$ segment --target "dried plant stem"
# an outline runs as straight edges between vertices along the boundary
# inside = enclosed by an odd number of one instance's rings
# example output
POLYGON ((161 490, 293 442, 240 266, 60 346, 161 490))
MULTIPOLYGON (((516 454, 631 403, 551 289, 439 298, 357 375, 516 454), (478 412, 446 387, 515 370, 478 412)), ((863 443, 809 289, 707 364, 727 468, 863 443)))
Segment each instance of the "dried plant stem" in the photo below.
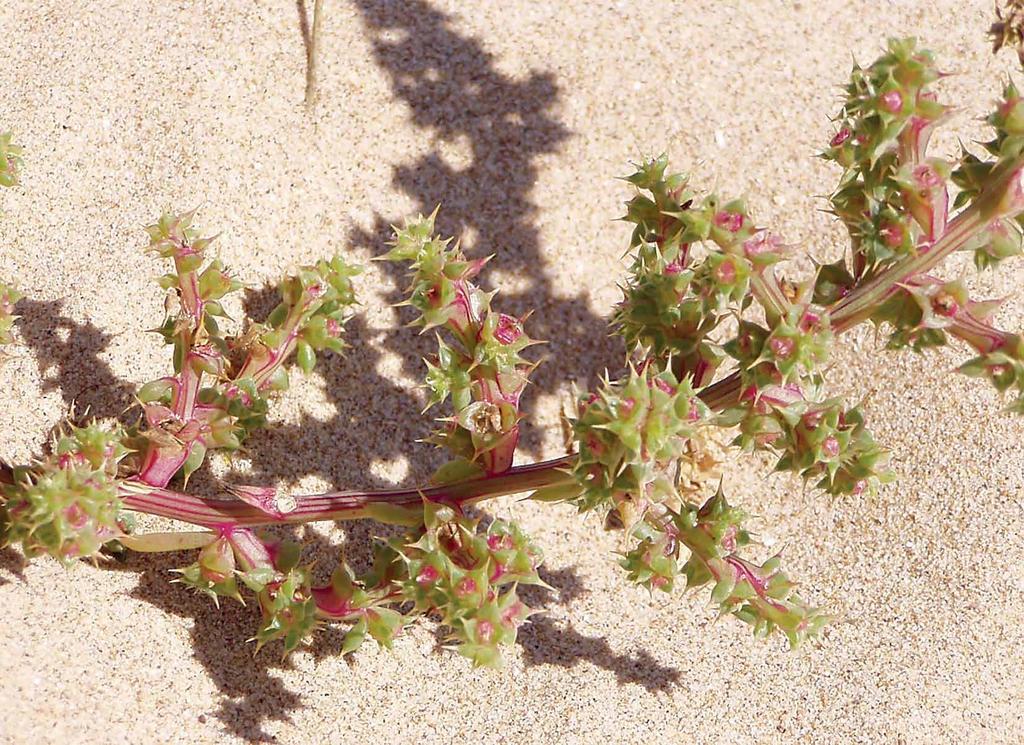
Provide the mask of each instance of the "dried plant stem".
POLYGON ((313 21, 307 49, 307 58, 305 100, 306 108, 312 108, 319 97, 318 76, 318 63, 322 21, 326 0, 313 0, 313 21))

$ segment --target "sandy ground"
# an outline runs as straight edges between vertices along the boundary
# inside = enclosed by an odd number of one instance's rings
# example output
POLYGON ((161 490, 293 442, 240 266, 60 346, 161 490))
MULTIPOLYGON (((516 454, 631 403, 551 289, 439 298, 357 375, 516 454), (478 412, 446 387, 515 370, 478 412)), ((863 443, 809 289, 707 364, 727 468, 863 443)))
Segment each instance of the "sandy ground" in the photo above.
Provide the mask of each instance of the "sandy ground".
MULTIPOLYGON (((621 363, 619 348, 604 334, 627 237, 620 212, 628 161, 665 150, 701 184, 748 196, 758 218, 821 257, 838 255, 843 236, 819 209, 837 174, 812 156, 824 143, 852 55, 869 62, 889 35, 917 34, 957 74, 944 85, 958 132, 972 138, 1013 57, 991 58, 984 36, 992 12, 988 0, 912 2, 482 2, 331 0, 323 38, 322 99, 314 117, 302 110, 305 26, 295 2, 8 2, 0 12, 0 129, 13 128, 27 153, 23 188, 0 194, 0 276, 17 279, 29 297, 20 307, 25 348, 3 372, 0 455, 25 460, 73 400, 104 416, 123 411, 136 384, 163 374, 170 355, 149 329, 161 321, 161 296, 141 228, 164 210, 196 207, 229 266, 256 289, 301 262, 339 251, 363 261, 381 250, 387 223, 442 202, 442 228, 462 234, 472 254, 497 253, 486 280, 503 288, 503 309, 537 309, 531 335, 551 340, 533 400, 524 461, 557 454, 556 415, 569 384, 621 363)), ((0 738, 5 742, 507 742, 1020 742, 1023 738, 1024 569, 1024 423, 999 414, 998 399, 985 385, 947 374, 964 350, 919 357, 887 355, 866 331, 845 338, 831 377, 835 391, 870 396, 867 411, 878 438, 892 448, 901 480, 873 498, 828 501, 751 459, 739 460, 725 481, 735 500, 760 515, 765 551, 781 549, 808 596, 841 617, 819 642, 789 654, 780 639, 758 643, 739 622, 714 623, 704 596, 657 597, 627 587, 612 558, 616 538, 566 509, 503 501, 491 513, 515 515, 545 548, 551 593, 531 597, 549 611, 525 628, 504 672, 473 671, 463 659, 439 650, 434 628, 421 624, 386 652, 369 645, 352 659, 339 658, 336 633, 282 664, 272 651, 252 657, 253 611, 228 603, 223 611, 166 580, 188 557, 137 559, 109 568, 22 562, 11 549, 0 554, 0 738)), ((352 328, 353 351, 295 386, 276 406, 274 425, 254 442, 249 457, 256 478, 294 489, 365 486, 423 478, 438 456, 413 441, 427 431, 415 385, 427 344, 402 328, 392 308, 399 277, 376 265, 360 281, 366 309, 352 328)), ((319 526, 309 531, 327 569, 341 542, 357 555, 376 528, 319 526)), ((970 282, 981 295, 1008 295, 1024 278, 1020 262, 970 282)), ((1015 298, 999 314, 1004 327, 1020 328, 1024 304, 1015 298)), ((257 291, 247 304, 267 306, 257 291)))

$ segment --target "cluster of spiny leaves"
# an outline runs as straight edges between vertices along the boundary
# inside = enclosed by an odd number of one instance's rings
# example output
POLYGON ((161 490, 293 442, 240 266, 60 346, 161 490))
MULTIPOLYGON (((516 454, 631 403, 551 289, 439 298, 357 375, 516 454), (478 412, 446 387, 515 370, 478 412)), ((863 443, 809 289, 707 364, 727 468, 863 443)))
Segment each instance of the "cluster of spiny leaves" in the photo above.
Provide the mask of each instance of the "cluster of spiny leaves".
MULTIPOLYGON (((957 162, 927 154, 930 135, 947 117, 949 106, 939 103, 931 85, 942 77, 930 52, 918 48, 913 40, 891 41, 887 53, 868 68, 855 67, 846 90, 847 100, 837 119, 839 128, 823 156, 845 168, 839 186, 830 199, 832 207, 848 228, 852 242, 851 265, 841 261, 825 267, 816 280, 815 299, 820 302, 839 301, 855 284, 893 266, 899 258, 912 259, 942 240, 950 227, 971 217, 981 224, 961 250, 971 250, 978 270, 993 267, 1005 259, 1021 255, 1024 244, 1020 163, 1024 147, 1024 99, 1011 81, 986 122, 994 129, 994 138, 981 144, 985 152, 980 156, 963 149, 957 162)), ((1017 372, 1021 366, 1019 336, 994 331, 988 321, 999 301, 971 301, 964 282, 919 274, 881 298, 869 317, 875 324, 890 326, 889 348, 922 350, 947 344, 951 336, 969 343, 980 355, 963 366, 964 373, 987 378, 1000 391, 1015 390, 1017 396, 1009 408, 1024 411, 1024 379, 1017 372)))
POLYGON ((263 619, 255 638, 258 647, 281 639, 285 654, 310 641, 320 624, 329 621, 349 625, 342 646, 343 654, 357 650, 368 636, 388 648, 398 633, 415 617, 433 613, 450 631, 450 637, 458 651, 479 666, 499 667, 502 661, 500 648, 514 643, 518 628, 533 611, 516 595, 519 584, 543 584, 538 574, 542 553, 514 523, 496 519, 482 532, 478 522, 451 506, 425 502, 420 526, 405 535, 375 542, 373 565, 359 577, 343 559, 327 584, 319 587, 312 584, 312 566, 302 564, 299 544, 264 538, 247 529, 229 528, 214 536, 199 552, 195 562, 179 571, 179 581, 215 598, 230 597, 240 601, 245 590, 255 594, 263 619))
POLYGON ((794 472, 806 480, 816 479, 815 486, 831 494, 857 494, 892 479, 887 467, 887 455, 864 425, 863 416, 857 407, 847 408, 840 398, 828 398, 823 375, 816 369, 826 361, 831 341, 824 308, 796 300, 772 331, 752 322, 740 321, 736 337, 727 342, 726 349, 738 361, 741 384, 740 404, 723 412, 715 422, 720 425, 740 427, 734 443, 746 450, 769 449, 779 454, 776 470, 794 472))
POLYGON ((229 338, 222 333, 219 320, 228 317, 221 301, 241 287, 218 260, 207 261, 205 254, 212 238, 201 238, 192 223, 193 213, 165 216, 148 228, 151 252, 173 262, 173 271, 158 278, 159 285, 169 293, 167 318, 157 330, 173 348, 174 374, 148 383, 139 390, 145 420, 134 447, 140 452, 139 479, 161 487, 180 470, 186 478, 202 465, 209 448, 236 449, 252 431, 265 423, 268 393, 287 389, 290 380, 284 363, 294 354, 299 368, 309 374, 320 350, 341 351, 345 346, 341 336, 355 300, 351 279, 359 270, 339 257, 304 267, 279 285, 281 301, 263 323, 252 323, 240 334, 229 338))
MULTIPOLYGON (((796 284, 775 274, 787 251, 780 238, 758 228, 742 200, 699 195, 682 174, 669 174, 665 157, 644 162, 628 180, 639 192, 628 205, 625 219, 635 225, 630 243, 634 261, 614 323, 634 359, 653 381, 664 370, 685 387, 687 395, 715 399, 714 375, 731 356, 737 398, 701 424, 738 428, 735 445, 778 453, 777 469, 793 472, 831 494, 858 494, 890 479, 887 454, 865 428, 862 412, 828 395, 824 371, 834 339, 833 316, 845 309, 846 299, 881 285, 865 318, 892 327, 888 347, 921 349, 946 343, 950 335, 967 342, 981 354, 961 369, 968 374, 988 377, 998 389, 1024 390, 1021 337, 992 329, 987 320, 995 304, 971 300, 962 281, 948 281, 914 269, 916 260, 935 244, 973 251, 979 268, 1021 253, 1020 213, 1024 207, 1021 178, 1024 137, 1024 103, 1011 84, 989 120, 997 136, 985 145, 988 160, 964 152, 959 163, 927 156, 928 138, 949 112, 930 88, 941 76, 930 53, 907 40, 893 41, 873 66, 854 68, 833 139, 824 155, 845 169, 830 204, 851 235, 851 258, 820 267, 812 278, 796 284), (722 321, 729 316, 738 319, 734 335, 725 338, 722 321), (883 285, 884 278, 902 270, 903 276, 883 285), (961 189, 951 201, 950 187, 961 189)), ((682 509, 658 450, 645 449, 636 423, 652 420, 686 438, 688 430, 664 415, 672 406, 653 407, 631 393, 625 401, 605 392, 585 398, 574 424, 579 453, 574 474, 582 492, 574 499, 585 508, 629 506, 617 519, 640 541, 623 559, 632 578, 650 587, 670 588, 679 566, 673 554, 688 543, 678 535, 682 509), (642 413, 628 424, 635 398, 642 413), (619 439, 625 429, 632 433, 632 444, 619 439)), ((638 383, 624 379, 604 386, 612 393, 638 383)), ((727 594, 716 585, 716 601, 727 594)), ((1024 410, 1020 397, 1011 409, 1024 410)), ((852 324, 846 316, 838 331, 852 324)))
POLYGON ((431 441, 450 450, 455 458, 433 474, 433 483, 445 483, 475 476, 500 474, 511 467, 519 436, 520 398, 536 363, 528 362, 520 353, 535 342, 524 331, 522 320, 491 309, 494 292, 485 293, 471 281, 488 259, 467 260, 458 245, 434 235, 435 213, 429 217, 418 217, 396 231, 392 249, 383 257, 387 260, 409 262, 411 279, 408 304, 420 313, 414 323, 423 329, 444 328, 453 344, 438 336, 439 352, 434 360, 427 360, 428 409, 451 399, 453 414, 441 420, 443 426, 433 434, 431 441))
POLYGON ((93 423, 86 426, 65 425, 55 438, 49 455, 33 465, 13 469, 12 483, 2 486, 3 506, 0 510, 0 536, 4 543, 20 543, 27 556, 48 554, 63 561, 96 557, 104 544, 120 536, 126 526, 118 493, 118 466, 128 452, 121 442, 125 435, 118 425, 93 423))
POLYGON ((699 199, 682 175, 666 174, 667 160, 662 158, 645 162, 629 180, 640 191, 628 205, 626 219, 636 224, 632 237, 633 266, 614 321, 636 359, 658 370, 665 369, 682 380, 691 399, 712 381, 707 371, 717 369, 729 356, 735 360, 741 394, 735 403, 710 423, 741 428, 737 443, 749 448, 769 448, 779 453, 778 467, 817 480, 816 484, 832 493, 858 492, 887 478, 884 453, 875 445, 858 412, 842 410, 837 401, 825 398, 820 369, 828 358, 833 339, 828 308, 814 301, 812 282, 795 285, 775 276, 775 267, 786 255, 781 240, 756 226, 741 200, 722 201, 713 195, 699 199), (731 339, 712 334, 726 315, 741 318, 731 339), (678 309, 686 309, 687 322, 678 323, 678 309), (650 291, 670 284, 671 291, 650 291), (760 319, 750 312, 759 304, 760 319))
MULTIPOLYGON (((918 48, 913 40, 891 41, 888 52, 869 68, 855 67, 846 90, 847 100, 837 119, 839 128, 822 157, 840 164, 844 169, 839 185, 830 199, 834 213, 844 222, 852 237, 854 280, 888 266, 898 257, 917 253, 923 245, 936 241, 949 220, 949 186, 959 189, 951 205, 956 209, 973 202, 1012 160, 1020 155, 1024 141, 1024 106, 1014 85, 1009 83, 993 114, 987 120, 997 134, 983 145, 990 158, 984 160, 964 149, 958 162, 927 155, 928 143, 937 126, 945 121, 951 107, 939 103, 931 85, 942 77, 930 52, 918 48)), ((980 269, 1021 253, 1020 217, 997 215, 969 246, 980 269)))
POLYGON ((573 475, 581 490, 572 500, 581 512, 598 509, 628 512, 633 504, 639 510, 645 502, 660 502, 677 498, 672 471, 683 454, 686 440, 694 434, 707 409, 697 398, 688 381, 678 382, 670 370, 655 371, 649 364, 641 373, 632 368, 626 377, 615 381, 607 380, 595 393, 582 395, 577 402, 577 410, 572 422, 573 438, 577 445, 577 454, 573 461, 573 475))
MULTIPOLYGON (((964 316, 974 320, 977 332, 974 337, 961 336, 980 353, 966 363, 959 369, 970 376, 986 378, 1000 392, 1012 391, 1016 395, 1007 408, 1016 413, 1024 413, 1024 341, 1019 334, 1001 334, 987 326, 988 317, 1001 301, 978 302, 969 300, 961 283, 936 283, 913 289, 918 296, 931 292, 932 307, 937 309, 940 330, 942 320, 964 316)), ((986 185, 1014 166, 1024 152, 1024 100, 1011 80, 1006 86, 994 112, 985 120, 994 130, 994 138, 981 144, 988 158, 984 159, 965 151, 951 180, 961 189, 953 202, 956 207, 981 202, 986 185)), ((979 269, 990 267, 1007 258, 1021 255, 1024 242, 1024 215, 1018 213, 999 216, 992 220, 985 231, 974 241, 975 262, 979 269)), ((1005 202, 1020 201, 1021 195, 1010 193, 997 208, 1006 207, 1005 202)), ((940 343, 946 342, 944 331, 942 336, 940 343)))
POLYGON ((766 636, 777 629, 784 633, 792 647, 817 634, 830 618, 804 602, 794 591, 795 585, 780 568, 780 558, 777 554, 759 565, 741 557, 737 551, 750 543, 750 535, 742 527, 746 514, 730 505, 720 490, 702 505, 684 503, 678 511, 667 507, 650 511, 629 530, 633 545, 620 561, 630 580, 651 590, 672 591, 677 577, 684 576, 687 589, 711 585, 711 599, 722 614, 730 614, 751 625, 756 636, 766 636), (680 555, 684 549, 687 553, 685 559, 680 555))
POLYGON ((501 661, 499 646, 514 644, 518 627, 532 612, 518 596, 515 588, 520 584, 542 584, 537 571, 543 555, 515 523, 495 519, 482 534, 477 520, 469 519, 451 507, 426 502, 424 526, 416 539, 393 540, 388 544, 397 556, 394 581, 400 588, 401 598, 412 603, 412 613, 422 614, 437 611, 443 624, 451 629, 451 637, 459 652, 478 665, 499 666, 501 661))
POLYGON ((851 237, 856 279, 869 274, 916 250, 922 236, 932 241, 943 231, 946 215, 945 194, 952 167, 945 159, 925 157, 928 141, 937 124, 948 115, 948 107, 938 102, 931 86, 941 77, 930 52, 918 48, 913 39, 890 41, 888 52, 867 68, 855 66, 845 91, 847 99, 837 119, 838 129, 823 156, 840 164, 845 170, 831 201, 835 214, 845 223, 851 237))

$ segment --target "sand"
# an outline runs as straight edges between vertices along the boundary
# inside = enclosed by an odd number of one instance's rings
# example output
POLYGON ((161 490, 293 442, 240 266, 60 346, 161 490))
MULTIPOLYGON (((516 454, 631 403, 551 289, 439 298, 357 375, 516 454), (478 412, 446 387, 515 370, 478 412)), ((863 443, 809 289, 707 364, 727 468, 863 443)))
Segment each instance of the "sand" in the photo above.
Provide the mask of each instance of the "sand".
MULTIPOLYGON (((558 454, 557 413, 569 385, 621 364, 619 347, 604 334, 628 235, 619 215, 629 160, 665 151, 702 186, 747 196, 758 219, 820 258, 839 255, 843 235, 820 209, 837 173, 812 155, 825 143, 851 56, 869 62, 889 35, 917 34, 955 74, 943 84, 947 99, 960 105, 954 129, 969 140, 1015 58, 992 58, 984 36, 992 12, 989 0, 912 2, 396 2, 331 0, 324 27, 320 101, 313 116, 303 109, 306 28, 295 2, 159 3, 7 1, 0 13, 0 129, 13 128, 27 153, 23 188, 0 193, 0 276, 16 279, 30 299, 21 304, 23 349, 1 373, 0 456, 24 461, 72 402, 105 416, 123 411, 135 386, 168 370, 169 352, 147 329, 161 322, 162 294, 150 279, 161 271, 143 251, 143 227, 166 209, 196 208, 227 264, 257 290, 295 265, 338 251, 362 262, 381 250, 388 223, 441 202, 440 225, 476 255, 497 254, 485 279, 502 287, 501 308, 520 313, 535 307, 532 335, 550 340, 535 389, 522 462, 558 454)), ((883 353, 869 332, 844 337, 829 378, 835 392, 870 397, 866 409, 875 434, 892 449, 900 480, 871 498, 831 500, 771 472, 766 459, 736 458, 725 480, 733 500, 757 514, 763 554, 780 549, 807 596, 840 617, 818 642, 788 653, 781 639, 758 643, 739 622, 716 622, 704 595, 657 596, 627 587, 613 559, 617 538, 569 509, 502 500, 489 513, 515 516, 545 549, 551 593, 530 596, 548 611, 526 627, 503 672, 473 671, 464 659, 440 649, 431 624, 417 625, 386 652, 371 645, 343 660, 336 632, 282 664, 272 650, 252 656, 253 609, 227 602, 222 610, 169 581, 183 554, 66 570, 44 559, 25 566, 13 549, 0 553, 0 740, 7 742, 671 742, 1020 742, 1024 737, 1020 663, 1024 646, 1024 422, 999 413, 999 400, 984 384, 947 374, 966 354, 958 348, 922 357, 883 353)), ((375 264, 359 282, 365 308, 350 332, 353 348, 283 395, 245 460, 255 479, 298 491, 412 482, 429 474, 439 455, 414 441, 429 429, 415 388, 428 342, 401 328, 393 303, 401 278, 375 264)), ((317 525, 307 533, 326 572, 342 544, 357 557, 378 527, 317 525)), ((979 296, 1007 295, 1024 280, 1020 261, 979 279, 958 259, 947 274, 964 273, 979 296)), ((1024 304, 1015 297, 998 313, 1001 326, 1021 328, 1024 304)), ((216 489, 211 476, 193 488, 216 489)), ((267 306, 257 291, 247 304, 267 306)))

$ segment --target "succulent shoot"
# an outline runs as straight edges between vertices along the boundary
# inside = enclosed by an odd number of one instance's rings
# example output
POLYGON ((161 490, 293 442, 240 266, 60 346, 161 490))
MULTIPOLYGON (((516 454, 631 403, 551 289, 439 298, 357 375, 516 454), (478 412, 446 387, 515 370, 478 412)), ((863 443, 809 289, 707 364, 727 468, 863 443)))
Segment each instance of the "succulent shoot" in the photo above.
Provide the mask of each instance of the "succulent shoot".
MULTIPOLYGON (((233 450, 265 422, 273 392, 287 388, 291 361, 308 374, 323 353, 344 350, 343 331, 357 304, 353 280, 360 270, 339 257, 303 267, 280 284, 280 302, 267 318, 225 332, 224 299, 241 285, 210 252, 190 213, 165 215, 147 229, 150 251, 171 265, 158 282, 168 294, 166 318, 157 331, 173 350, 171 374, 140 386, 137 422, 67 424, 36 462, 1 472, 3 540, 64 561, 101 558, 111 545, 139 551, 194 550, 193 562, 177 570, 177 580, 214 599, 255 599, 257 648, 273 644, 287 653, 301 647, 326 623, 344 626, 343 653, 355 652, 368 636, 387 648, 414 618, 428 614, 444 627, 452 647, 476 665, 496 667, 533 611, 519 596, 519 585, 541 584, 541 549, 512 521, 477 516, 471 505, 510 493, 599 515, 607 529, 621 531, 624 578, 653 592, 705 586, 715 609, 750 624, 758 637, 780 632, 793 647, 821 631, 829 616, 801 599, 776 554, 754 561, 745 512, 709 485, 702 445, 710 438, 774 454, 776 467, 828 494, 859 498, 892 480, 887 451, 870 435, 863 412, 830 392, 827 364, 844 331, 866 321, 888 331, 886 350, 921 352, 956 341, 972 351, 960 370, 1010 394, 1009 411, 1024 413, 1024 338, 990 324, 995 302, 972 298, 963 281, 943 275, 943 262, 955 252, 970 251, 980 272, 1021 254, 1024 237, 1024 99, 1010 83, 988 119, 993 138, 954 159, 931 153, 928 145, 951 111, 937 96, 942 76, 932 54, 908 39, 891 41, 873 65, 854 67, 823 156, 841 171, 829 205, 849 235, 849 253, 802 276, 785 264, 796 250, 742 198, 703 192, 685 175, 670 172, 667 156, 644 160, 626 180, 633 189, 623 219, 631 225, 628 273, 609 324, 625 345, 621 369, 605 375, 595 390, 577 393, 567 423, 568 455, 539 463, 515 465, 524 394, 537 361, 530 358, 529 320, 500 312, 497 296, 474 283, 488 258, 465 256, 458 243, 435 235, 434 214, 405 222, 383 259, 408 266, 407 304, 417 313, 413 325, 437 335, 437 354, 424 362, 428 409, 443 410, 431 441, 452 454, 425 487, 291 496, 271 487, 233 486, 227 500, 168 488, 174 478, 184 486, 212 449, 233 450), (327 584, 317 584, 301 545, 262 532, 263 526, 367 518, 403 526, 403 533, 375 542, 372 566, 358 573, 342 557, 327 584), (135 534, 128 518, 132 511, 158 515, 199 527, 193 532, 135 534)), ((0 345, 11 345, 18 291, 0 284, 0 345)), ((0 135, 0 185, 13 186, 21 166, 21 150, 0 135)), ((1020 42, 1019 18, 1011 14, 994 33, 997 45, 1020 42)))

